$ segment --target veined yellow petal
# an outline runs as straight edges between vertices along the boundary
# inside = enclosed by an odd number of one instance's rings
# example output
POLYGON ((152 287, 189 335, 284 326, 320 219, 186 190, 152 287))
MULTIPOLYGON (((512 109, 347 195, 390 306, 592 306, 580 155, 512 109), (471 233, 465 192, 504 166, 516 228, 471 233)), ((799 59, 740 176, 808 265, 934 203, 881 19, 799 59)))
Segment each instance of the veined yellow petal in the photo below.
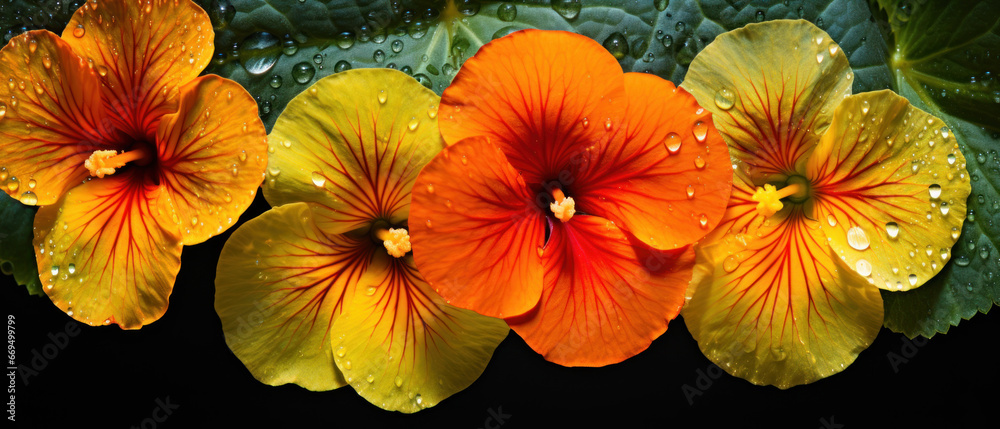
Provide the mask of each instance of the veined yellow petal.
POLYGON ((335 365, 329 344, 332 337, 331 327, 353 296, 358 283, 364 280, 375 246, 368 237, 353 238, 342 235, 326 234, 315 226, 313 213, 305 203, 296 203, 275 208, 239 227, 226 243, 221 254, 217 271, 215 307, 221 319, 227 344, 258 380, 271 385, 294 383, 311 390, 328 390, 342 386, 346 383, 335 365))
POLYGON ((504 321, 448 305, 421 279, 410 256, 397 259, 379 252, 373 261, 373 272, 381 273, 378 279, 363 287, 364 293, 357 294, 334 324, 336 335, 332 342, 333 353, 338 367, 346 379, 363 398, 384 409, 411 413, 432 406, 467 387, 479 377, 489 361, 495 348, 506 336, 509 329, 504 321))
POLYGON ((815 215, 839 258, 875 285, 886 290, 907 290, 919 287, 941 270, 951 258, 951 248, 957 241, 966 213, 966 200, 971 191, 965 160, 951 132, 941 120, 912 106, 906 99, 888 90, 855 95, 844 99, 835 111, 833 122, 809 161, 808 174, 812 183, 816 209, 815 215))
POLYGON ((270 155, 263 190, 272 206, 302 201, 314 202, 320 226, 341 231, 355 229, 375 219, 384 219, 393 225, 405 224, 409 213, 410 191, 418 173, 444 146, 437 125, 438 96, 404 73, 389 69, 360 69, 336 74, 321 80, 292 100, 277 121, 269 137, 270 155))
POLYGON ((803 166, 807 154, 812 151, 829 125, 835 108, 845 96, 850 94, 853 75, 843 51, 824 31, 804 20, 780 20, 754 24, 720 35, 693 60, 681 86, 693 94, 700 105, 712 112, 714 122, 729 145, 731 156, 747 170, 753 183, 759 187, 774 175, 793 174, 803 166))
POLYGON ((745 235, 739 239, 723 240, 698 248, 698 283, 689 293, 694 293, 682 311, 686 325, 705 355, 729 373, 757 384, 773 385, 782 388, 808 383, 841 371, 872 343, 881 326, 883 314, 882 299, 877 290, 852 271, 838 266, 822 232, 806 217, 803 205, 790 205, 763 223, 756 231, 749 234, 746 228, 738 230, 745 235), (733 242, 746 242, 736 247, 733 242))

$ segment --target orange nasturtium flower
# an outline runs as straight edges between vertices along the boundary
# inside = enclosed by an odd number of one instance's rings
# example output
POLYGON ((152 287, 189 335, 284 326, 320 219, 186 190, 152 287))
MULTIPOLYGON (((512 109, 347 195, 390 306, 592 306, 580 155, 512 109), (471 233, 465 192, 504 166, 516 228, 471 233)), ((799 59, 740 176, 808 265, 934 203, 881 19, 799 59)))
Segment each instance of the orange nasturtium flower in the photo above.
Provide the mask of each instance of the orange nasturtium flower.
POLYGON ((687 92, 662 79, 648 74, 624 73, 613 56, 593 40, 568 32, 527 30, 490 42, 465 63, 441 99, 441 133, 449 146, 434 158, 417 178, 410 224, 416 265, 441 295, 452 304, 503 319, 534 349, 550 361, 568 366, 600 366, 622 361, 646 349, 680 311, 695 259, 691 246, 722 219, 732 180, 729 156, 709 114, 687 92))
POLYGON ((278 119, 268 139, 274 151, 269 160, 263 195, 275 207, 237 229, 223 248, 216 281, 216 309, 222 321, 228 345, 258 380, 273 386, 292 382, 311 390, 328 390, 350 384, 363 398, 385 409, 410 413, 431 406, 470 385, 482 373, 493 352, 510 330, 502 321, 448 305, 423 279, 414 265, 407 231, 411 189, 421 168, 444 147, 437 120, 439 97, 402 72, 385 69, 358 69, 326 77, 292 100, 278 119))
POLYGON ((0 177, 5 192, 25 204, 41 206, 34 220, 36 256, 44 291, 57 306, 75 319, 92 325, 113 324, 133 330, 158 319, 166 310, 184 246, 200 243, 228 228, 252 201, 266 165, 265 131, 251 96, 237 83, 214 76, 197 77, 212 57, 214 32, 206 12, 189 0, 161 0, 142 2, 120 0, 88 1, 76 11, 61 37, 47 31, 31 31, 14 38, 0 52, 0 177))
POLYGON ((964 220, 970 187, 964 159, 951 133, 942 121, 910 105, 907 100, 887 90, 851 95, 853 73, 842 49, 821 29, 801 20, 753 24, 720 36, 694 59, 682 85, 711 111, 734 159, 734 192, 722 224, 698 245, 698 264, 690 300, 682 312, 687 326, 706 356, 730 373, 753 382, 783 388, 808 383, 840 371, 873 341, 883 323, 883 303, 878 289, 897 291, 917 288, 941 270, 948 261, 964 220))

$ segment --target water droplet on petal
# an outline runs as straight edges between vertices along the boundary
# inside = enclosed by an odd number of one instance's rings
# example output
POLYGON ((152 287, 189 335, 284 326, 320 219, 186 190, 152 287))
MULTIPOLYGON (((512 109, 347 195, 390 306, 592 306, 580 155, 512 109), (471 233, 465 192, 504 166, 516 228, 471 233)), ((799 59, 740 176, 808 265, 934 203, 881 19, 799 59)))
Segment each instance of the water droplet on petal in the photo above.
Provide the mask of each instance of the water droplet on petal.
POLYGON ((899 225, 895 222, 888 222, 885 226, 887 234, 891 239, 895 239, 898 235, 899 231, 899 225))
POLYGON ((708 131, 708 125, 702 121, 697 121, 694 125, 692 129, 693 133, 696 138, 698 142, 704 142, 706 138, 708 131))
POLYGON ((664 143, 668 151, 672 154, 674 154, 678 152, 681 146, 682 141, 680 136, 676 133, 672 132, 668 134, 664 143))
POLYGON ((380 104, 385 104, 387 100, 387 94, 385 90, 380 90, 380 91, 378 95, 378 100, 380 104))
POLYGON ((322 188, 325 186, 326 180, 325 176, 321 172, 317 171, 313 171, 311 174, 311 179, 313 184, 317 187, 322 188))
POLYGON ((864 259, 859 259, 856 263, 855 267, 857 272, 862 276, 867 277, 872 273, 872 266, 869 262, 864 259))
POLYGON ((721 88, 716 92, 715 99, 715 103, 719 108, 723 110, 727 110, 731 109, 734 105, 735 101, 735 96, 733 92, 727 88, 721 88))
POLYGON ((938 184, 933 184, 928 187, 929 194, 932 199, 936 199, 940 197, 942 189, 941 188, 938 184))
POLYGON ((908 280, 911 285, 911 286, 915 286, 918 281, 918 278, 916 274, 910 274, 909 273, 908 280))
POLYGON ((870 243, 869 239, 863 229, 858 226, 853 226, 847 232, 847 237, 848 243, 853 249, 861 251, 865 250, 869 247, 870 243))
POLYGON ((695 191, 694 187, 692 185, 688 185, 687 187, 687 191, 686 191, 688 199, 692 199, 694 197, 695 191))
POLYGON ((700 156, 699 156, 695 158, 694 162, 695 166, 699 169, 701 169, 705 168, 706 164, 705 160, 700 156))

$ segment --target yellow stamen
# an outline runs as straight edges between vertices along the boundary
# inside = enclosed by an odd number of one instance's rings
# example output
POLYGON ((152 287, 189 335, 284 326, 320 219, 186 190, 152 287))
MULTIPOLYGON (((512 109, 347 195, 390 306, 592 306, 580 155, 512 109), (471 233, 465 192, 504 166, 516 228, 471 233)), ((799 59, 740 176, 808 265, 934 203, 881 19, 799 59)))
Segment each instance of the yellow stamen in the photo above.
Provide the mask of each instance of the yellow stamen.
POLYGON ((110 175, 115 173, 115 169, 123 167, 129 162, 148 159, 151 155, 147 148, 142 148, 120 153, 114 150, 96 150, 85 162, 85 166, 89 171, 91 175, 100 178, 110 175))
POLYGON ((762 188, 758 187, 751 200, 759 202, 756 209, 758 214, 764 218, 769 218, 784 207, 780 199, 802 192, 804 189, 803 185, 796 183, 792 183, 778 191, 774 185, 767 184, 762 188))
POLYGON ((383 240, 383 244, 390 255, 396 258, 402 257, 411 250, 410 238, 406 229, 402 228, 397 229, 392 228, 388 229, 378 229, 375 234, 378 239, 383 240))
POLYGON ((552 190, 552 194, 555 201, 554 203, 550 203, 550 210, 552 211, 556 218, 563 222, 567 222, 572 218, 575 213, 575 203, 572 197, 565 197, 565 196, 561 189, 557 188, 552 190))

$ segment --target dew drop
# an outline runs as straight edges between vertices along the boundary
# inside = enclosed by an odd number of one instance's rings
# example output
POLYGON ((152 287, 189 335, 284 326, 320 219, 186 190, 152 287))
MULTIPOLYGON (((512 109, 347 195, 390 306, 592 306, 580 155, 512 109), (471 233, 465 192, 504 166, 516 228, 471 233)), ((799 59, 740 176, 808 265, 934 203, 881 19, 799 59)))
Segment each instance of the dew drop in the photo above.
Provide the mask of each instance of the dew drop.
POLYGON ((827 217, 828 224, 832 227, 834 227, 837 225, 837 221, 835 217, 831 214, 830 213, 827 217))
POLYGON ((55 266, 52 266, 50 271, 52 276, 57 276, 59 273, 60 269, 58 265, 53 265, 55 266))
POLYGON ((705 168, 706 164, 705 160, 699 156, 695 158, 694 162, 695 166, 699 169, 701 169, 705 168))
POLYGON ((872 266, 867 260, 863 259, 859 259, 855 265, 856 271, 862 276, 867 277, 871 275, 872 271, 872 266))
POLYGON ((311 174, 311 179, 313 184, 317 187, 322 188, 325 186, 326 180, 325 176, 321 172, 317 171, 313 171, 311 174))
POLYGON ((582 9, 581 0, 551 0, 551 6, 559 15, 568 20, 576 19, 582 9))
POLYGON ((916 274, 909 274, 908 279, 908 280, 911 285, 911 286, 915 286, 918 280, 918 278, 916 274))
POLYGON ((38 201, 36 194, 30 191, 27 191, 22 194, 20 198, 20 203, 27 205, 36 205, 38 201))
POLYGON ((664 143, 666 147, 671 154, 674 154, 678 152, 681 146, 682 141, 680 136, 676 133, 672 132, 668 134, 664 143))
POLYGON ((68 270, 69 274, 73 274, 76 272, 76 268, 74 263, 70 263, 69 265, 68 263, 68 270))
POLYGON ((307 62, 301 62, 293 66, 291 73, 292 76, 295 81, 300 84, 305 84, 312 80, 315 74, 315 69, 312 65, 307 62))
POLYGON ((928 187, 929 194, 932 199, 936 199, 940 197, 942 189, 941 188, 938 184, 933 184, 928 187))
POLYGON ((338 348, 336 353, 338 357, 344 357, 346 353, 346 351, 344 347, 342 346, 338 348))
POLYGON ((375 379, 374 380, 374 376, 370 374, 370 375, 367 376, 366 381, 369 383, 373 383, 375 379))
POLYGON ((942 215, 946 215, 950 212, 950 208, 947 202, 941 202, 940 206, 940 210, 942 215))
POLYGON ((344 60, 339 60, 334 66, 334 73, 337 73, 349 70, 353 67, 351 65, 348 61, 344 60))
POLYGON ((694 135, 698 142, 704 142, 707 136, 708 130, 708 125, 702 121, 697 121, 694 125, 692 129, 694 135))
POLYGON ((692 199, 694 197, 695 191, 694 187, 692 185, 688 185, 687 187, 687 191, 686 191, 688 199, 692 199))
POLYGON ((398 387, 401 387, 403 383, 403 379, 399 376, 396 376, 394 380, 394 384, 398 387))
POLYGON ((251 74, 258 75, 265 73, 271 69, 277 61, 281 52, 276 48, 279 42, 278 38, 266 32, 258 32, 250 35, 239 43, 238 50, 241 65, 251 74))
POLYGON ((701 214, 699 219, 699 223, 702 229, 707 228, 708 222, 708 218, 706 214, 701 214))
POLYGON ((740 262, 736 255, 730 255, 724 259, 723 266, 724 270, 728 273, 731 273, 736 270, 739 266, 740 262))
POLYGON ((885 226, 886 231, 889 238, 894 239, 898 236, 899 230, 899 225, 895 222, 888 222, 885 226))
POLYGON ((604 48, 614 56, 619 61, 629 54, 629 47, 628 42, 625 36, 618 32, 613 32, 603 43, 604 48))
POLYGON ((433 185, 434 184, 428 184, 426 187, 426 189, 427 193, 432 194, 434 194, 435 189, 433 185))
POLYGON ((853 249, 861 251, 865 250, 869 247, 870 243, 869 239, 863 229, 858 226, 853 226, 847 232, 847 237, 848 243, 853 249))
POLYGON ((497 12, 497 16, 501 21, 508 22, 515 21, 517 14, 517 7, 513 4, 507 3, 503 3, 498 7, 497 12))
POLYGON ((408 128, 410 131, 414 131, 418 128, 419 124, 419 120, 415 117, 411 117, 411 119, 409 123, 408 124, 408 128))
POLYGON ((391 50, 395 53, 397 53, 401 52, 404 46, 404 43, 400 40, 394 40, 390 45, 391 50))
POLYGON ((380 104, 385 104, 387 100, 387 94, 385 90, 380 90, 380 91, 378 95, 378 100, 380 104))
POLYGON ((269 84, 272 88, 276 89, 280 88, 283 82, 283 81, 282 77, 278 75, 274 75, 271 79, 269 83, 269 84))
POLYGON ((734 105, 735 101, 735 96, 733 92, 727 88, 721 88, 716 92, 715 97, 715 103, 719 108, 723 110, 727 110, 731 109, 734 105))

